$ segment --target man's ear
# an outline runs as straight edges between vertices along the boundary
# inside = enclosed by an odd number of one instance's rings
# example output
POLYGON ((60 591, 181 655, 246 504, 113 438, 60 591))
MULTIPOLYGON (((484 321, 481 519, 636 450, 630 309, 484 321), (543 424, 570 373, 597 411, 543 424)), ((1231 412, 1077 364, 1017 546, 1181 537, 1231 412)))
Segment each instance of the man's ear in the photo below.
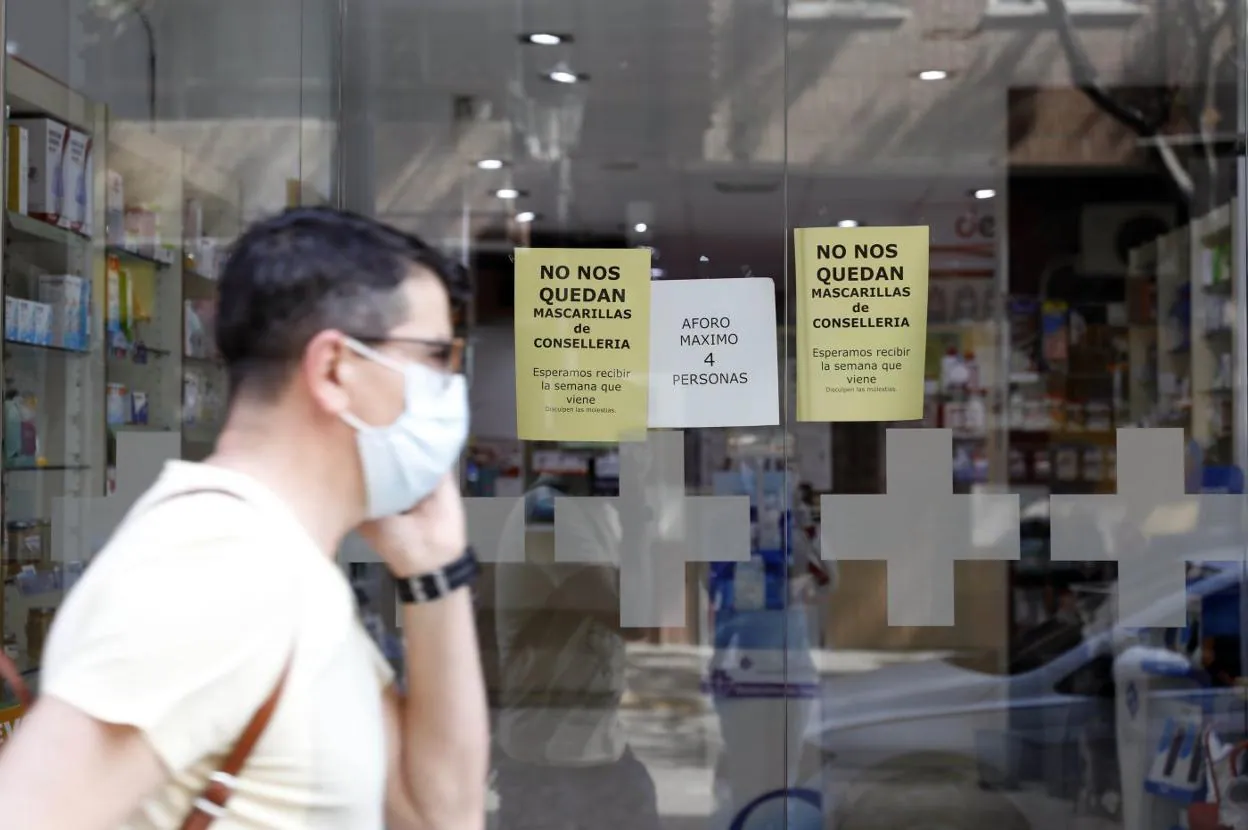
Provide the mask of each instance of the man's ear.
POLYGON ((311 399, 318 407, 327 413, 336 416, 346 411, 350 405, 350 378, 355 370, 354 361, 345 359, 348 350, 341 333, 333 330, 327 330, 318 333, 308 344, 304 351, 299 368, 299 373, 311 399))

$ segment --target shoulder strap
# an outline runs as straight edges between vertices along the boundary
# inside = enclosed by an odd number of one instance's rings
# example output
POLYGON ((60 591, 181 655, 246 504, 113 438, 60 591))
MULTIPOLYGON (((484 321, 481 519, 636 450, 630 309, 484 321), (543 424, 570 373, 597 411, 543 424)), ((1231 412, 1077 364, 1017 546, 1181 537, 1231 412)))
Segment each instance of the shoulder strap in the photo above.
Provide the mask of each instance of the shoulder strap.
MULTIPOLYGON (((191 810, 181 826, 181 830, 204 830, 226 813, 226 806, 237 785, 237 778, 267 728, 278 705, 293 661, 293 647, 273 689, 248 722, 242 734, 215 772, 209 776, 209 781, 194 802, 191 810)), ((33 705, 33 697, 17 666, 0 650, 0 679, 11 687, 24 707, 33 705)), ((241 499, 236 493, 224 488, 197 488, 172 494, 146 506, 144 512, 167 502, 184 496, 214 492, 241 499)))
POLYGON ((269 724, 278 704, 289 673, 293 656, 293 651, 283 668, 274 688, 249 721, 243 733, 223 761, 209 777, 209 781, 194 802, 191 810, 181 826, 181 830, 206 830, 216 819, 221 818, 227 813, 226 806, 237 785, 237 778, 269 724))

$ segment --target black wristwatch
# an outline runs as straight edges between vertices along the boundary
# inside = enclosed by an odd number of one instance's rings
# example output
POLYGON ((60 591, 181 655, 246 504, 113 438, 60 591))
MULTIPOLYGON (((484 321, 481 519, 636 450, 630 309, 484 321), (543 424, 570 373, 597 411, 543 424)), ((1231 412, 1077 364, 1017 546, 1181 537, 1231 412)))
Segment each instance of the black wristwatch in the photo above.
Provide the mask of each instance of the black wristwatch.
POLYGON ((442 598, 471 583, 480 572, 480 565, 472 549, 468 547, 459 558, 440 569, 429 573, 406 577, 396 578, 396 585, 400 601, 408 604, 432 602, 442 598))

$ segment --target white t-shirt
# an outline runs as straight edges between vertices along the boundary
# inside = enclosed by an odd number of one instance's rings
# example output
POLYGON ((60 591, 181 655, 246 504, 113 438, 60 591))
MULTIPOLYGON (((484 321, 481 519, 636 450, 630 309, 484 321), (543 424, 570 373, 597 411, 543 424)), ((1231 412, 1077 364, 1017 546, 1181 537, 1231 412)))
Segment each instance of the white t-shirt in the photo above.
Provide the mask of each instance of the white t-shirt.
POLYGON ((381 691, 394 677, 358 620, 353 593, 343 573, 315 544, 279 497, 249 477, 211 466, 174 461, 136 505, 66 599, 55 620, 46 649, 40 694, 57 697, 100 721, 138 727, 171 773, 167 783, 144 803, 126 827, 135 830, 177 828, 214 769, 270 693, 293 648, 293 663, 277 709, 242 774, 227 817, 214 822, 214 830, 382 830, 386 765, 381 691), (218 491, 177 494, 205 488, 218 491))

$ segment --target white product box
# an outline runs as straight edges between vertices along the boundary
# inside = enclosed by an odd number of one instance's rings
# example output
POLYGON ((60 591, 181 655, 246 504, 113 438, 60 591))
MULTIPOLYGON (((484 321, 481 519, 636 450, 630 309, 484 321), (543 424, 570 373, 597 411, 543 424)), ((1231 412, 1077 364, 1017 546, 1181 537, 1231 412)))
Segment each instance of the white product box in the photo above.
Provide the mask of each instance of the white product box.
POLYGON ((86 206, 86 192, 82 178, 86 170, 86 146, 89 139, 85 133, 71 129, 69 143, 65 152, 65 200, 62 204, 60 226, 76 231, 82 227, 82 219, 86 206))
POLYGON ((111 169, 106 172, 106 200, 105 204, 106 216, 106 230, 107 244, 115 246, 124 246, 126 239, 125 210, 124 177, 120 172, 111 169))
POLYGON ((53 309, 51 305, 43 302, 32 302, 33 309, 32 316, 32 343, 45 346, 52 345, 52 325, 53 309))
POLYGON ((118 425, 127 423, 130 409, 130 405, 128 389, 124 384, 116 383, 108 383, 106 390, 106 422, 111 425, 118 425))
POLYGON ((7 209, 25 215, 29 209, 29 133, 26 128, 15 125, 9 125, 5 159, 6 193, 6 201, 7 209))
POLYGON ((65 193, 60 225, 81 233, 86 220, 89 206, 89 196, 86 176, 92 138, 84 132, 72 129, 69 132, 69 137, 64 169, 65 193))
POLYGON ((29 156, 29 180, 28 205, 30 215, 52 223, 60 224, 65 200, 65 164, 68 153, 69 130, 65 125, 50 119, 14 119, 11 124, 25 128, 28 132, 29 156))
POLYGON ((83 350, 87 349, 89 332, 88 327, 90 299, 88 281, 76 275, 42 275, 39 280, 39 300, 51 307, 50 328, 51 345, 70 349, 83 350))
POLYGON ((35 303, 25 299, 16 299, 18 320, 15 340, 26 343, 32 343, 34 339, 34 329, 35 303))
POLYGON ((10 341, 17 340, 18 318, 18 299, 7 295, 5 296, 4 325, 4 339, 10 341))

